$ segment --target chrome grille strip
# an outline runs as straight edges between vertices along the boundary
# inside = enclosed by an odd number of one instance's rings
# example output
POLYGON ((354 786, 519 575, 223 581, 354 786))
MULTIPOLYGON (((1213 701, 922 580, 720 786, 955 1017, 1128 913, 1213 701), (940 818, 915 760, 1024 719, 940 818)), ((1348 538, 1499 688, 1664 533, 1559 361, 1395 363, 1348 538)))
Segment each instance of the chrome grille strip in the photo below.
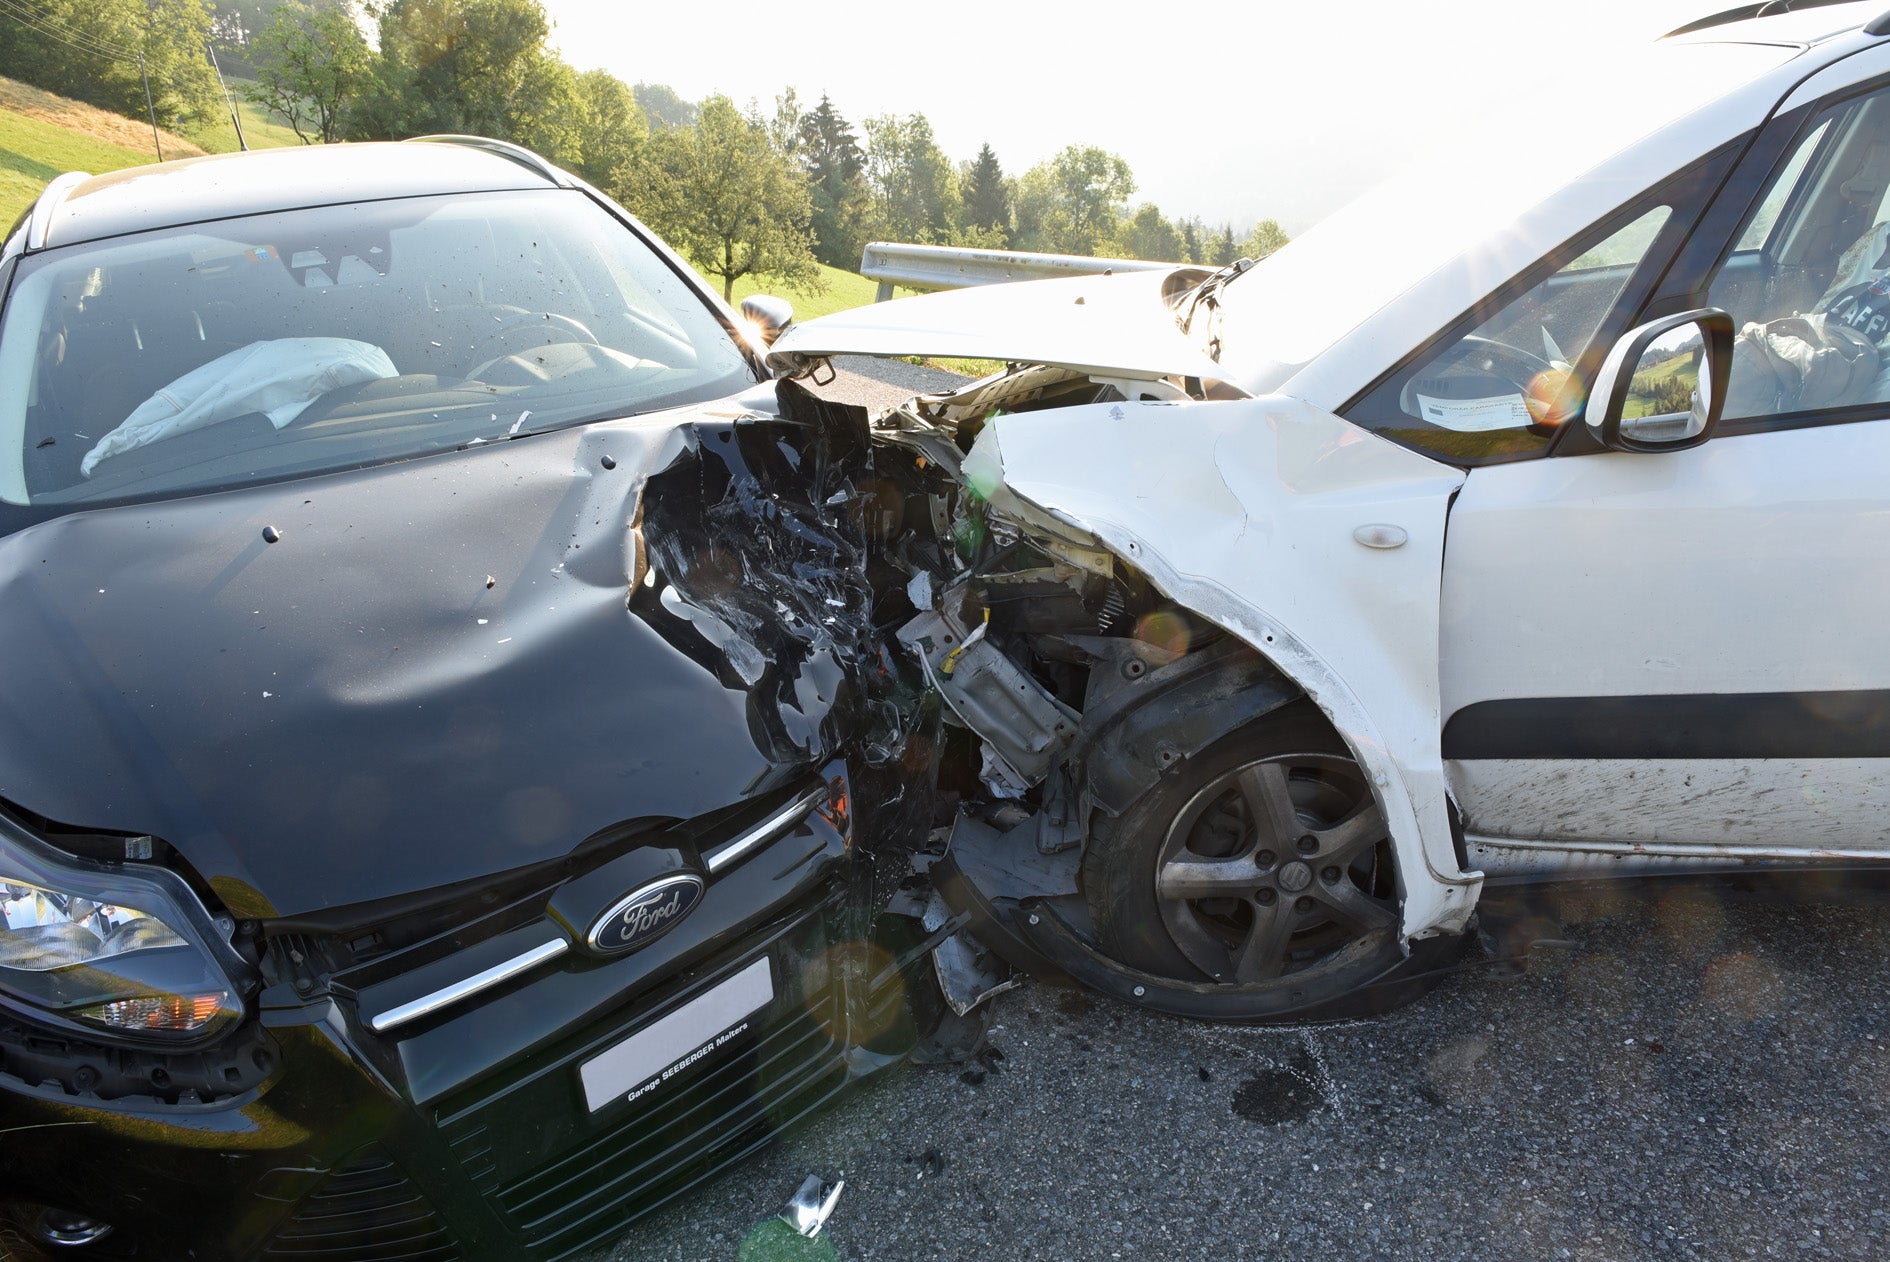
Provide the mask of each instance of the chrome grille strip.
POLYGON ((570 943, 560 938, 539 944, 529 950, 466 978, 374 1016, 368 1022, 369 1028, 377 1032, 384 1032, 472 996, 566 953, 570 943))
POLYGON ((704 858, 705 865, 711 874, 717 873, 739 861, 753 850, 773 840, 803 818, 829 794, 827 788, 823 786, 804 795, 748 833, 709 852, 704 858))

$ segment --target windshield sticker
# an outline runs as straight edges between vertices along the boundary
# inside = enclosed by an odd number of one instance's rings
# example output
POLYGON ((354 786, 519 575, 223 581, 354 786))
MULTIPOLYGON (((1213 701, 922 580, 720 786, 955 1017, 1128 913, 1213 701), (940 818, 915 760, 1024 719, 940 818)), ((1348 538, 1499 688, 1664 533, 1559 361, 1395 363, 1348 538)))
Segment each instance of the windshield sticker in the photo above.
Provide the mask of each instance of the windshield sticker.
POLYGON ((1531 420, 1522 393, 1474 399, 1441 399, 1422 394, 1417 395, 1422 419, 1444 428, 1462 432, 1477 432, 1529 426, 1531 420))

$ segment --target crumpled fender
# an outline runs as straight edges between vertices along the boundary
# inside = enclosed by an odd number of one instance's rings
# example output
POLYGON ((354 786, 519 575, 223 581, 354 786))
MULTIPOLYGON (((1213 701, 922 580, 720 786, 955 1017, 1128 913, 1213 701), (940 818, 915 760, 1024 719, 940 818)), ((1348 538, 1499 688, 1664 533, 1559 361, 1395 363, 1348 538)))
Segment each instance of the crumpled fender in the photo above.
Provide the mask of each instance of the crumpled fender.
POLYGON ((1023 519, 1048 513, 1087 531, 1138 568, 1168 597, 1246 641, 1278 666, 1331 718, 1374 784, 1399 860, 1405 938, 1462 930, 1475 903, 1482 874, 1464 870, 1456 857, 1440 750, 1439 597, 1447 505, 1465 476, 1294 398, 1268 396, 1236 401, 1106 403, 997 417, 980 435, 965 465, 966 480, 988 493, 996 510, 1023 519), (1373 525, 1393 526, 1405 536, 1398 547, 1366 546, 1354 533, 1373 525))

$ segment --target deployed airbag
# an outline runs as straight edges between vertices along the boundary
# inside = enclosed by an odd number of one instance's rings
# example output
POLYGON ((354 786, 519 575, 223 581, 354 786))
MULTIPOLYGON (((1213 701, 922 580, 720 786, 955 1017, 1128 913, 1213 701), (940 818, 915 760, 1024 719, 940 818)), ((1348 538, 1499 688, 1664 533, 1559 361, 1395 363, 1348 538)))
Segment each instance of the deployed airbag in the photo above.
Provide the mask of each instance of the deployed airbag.
POLYGON ((147 399, 87 453, 80 468, 88 478, 102 460, 183 433, 254 412, 263 412, 278 430, 286 426, 321 395, 341 387, 398 375, 386 352, 369 343, 347 338, 307 337, 258 341, 223 355, 179 377, 147 399))

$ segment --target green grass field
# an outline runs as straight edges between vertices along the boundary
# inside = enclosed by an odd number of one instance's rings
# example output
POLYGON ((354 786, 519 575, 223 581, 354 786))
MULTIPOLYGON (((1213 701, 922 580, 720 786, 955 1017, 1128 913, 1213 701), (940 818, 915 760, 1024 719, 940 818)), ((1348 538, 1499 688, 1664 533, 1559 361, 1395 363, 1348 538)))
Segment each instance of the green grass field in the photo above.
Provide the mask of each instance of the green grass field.
MULTIPOLYGON (((822 265, 820 271, 825 287, 819 291, 802 291, 775 284, 758 282, 753 276, 743 278, 733 286, 733 305, 738 306, 743 299, 757 293, 770 293, 785 298, 793 304, 797 321, 873 303, 877 290, 877 283, 854 273, 822 265)), ((719 292, 720 283, 712 277, 704 281, 719 292)))
POLYGON ((27 207, 47 182, 62 172, 76 169, 99 173, 156 161, 151 149, 138 151, 48 122, 0 108, 0 224, 9 224, 27 207))
MULTIPOLYGON (((148 125, 8 80, 0 78, 0 228, 12 222, 52 177, 69 170, 84 170, 96 174, 157 161, 148 125)), ((186 136, 162 135, 166 158, 237 150, 238 146, 232 122, 226 116, 186 136)), ((247 102, 241 102, 245 136, 251 149, 301 144, 292 129, 247 102)), ((240 91, 242 80, 232 80, 232 88, 240 91)))
MULTIPOLYGON (((236 100, 243 126, 244 138, 251 149, 293 146, 304 143, 282 117, 269 112, 247 100, 243 91, 254 81, 228 76, 227 83, 236 100)), ((209 124, 189 131, 188 138, 210 153, 236 152, 240 148, 233 123, 225 113, 209 124)), ((312 125, 305 121, 305 130, 312 125)))

